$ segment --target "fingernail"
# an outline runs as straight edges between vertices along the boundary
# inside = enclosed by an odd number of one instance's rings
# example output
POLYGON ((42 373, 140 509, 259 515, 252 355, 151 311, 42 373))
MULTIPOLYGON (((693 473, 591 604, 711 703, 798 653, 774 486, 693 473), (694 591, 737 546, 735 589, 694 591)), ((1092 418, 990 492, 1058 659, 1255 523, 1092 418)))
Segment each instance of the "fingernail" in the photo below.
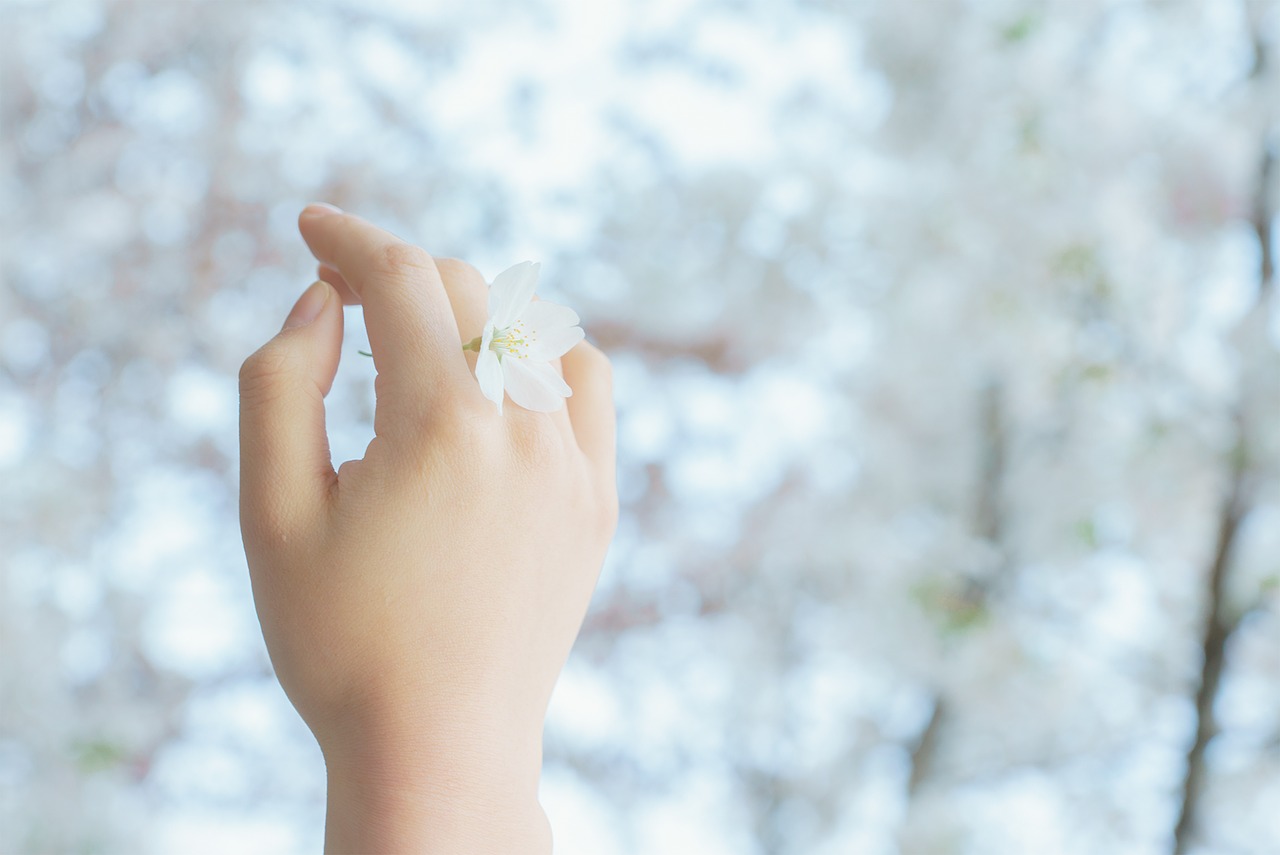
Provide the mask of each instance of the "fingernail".
POLYGON ((284 330, 300 327, 311 323, 318 317, 328 300, 331 288, 328 284, 322 281, 316 281, 300 297, 288 316, 283 326, 284 330))
POLYGON ((341 209, 331 204, 330 203, 312 203, 305 207, 301 215, 308 217, 317 217, 328 216, 332 214, 340 214, 344 212, 341 209))

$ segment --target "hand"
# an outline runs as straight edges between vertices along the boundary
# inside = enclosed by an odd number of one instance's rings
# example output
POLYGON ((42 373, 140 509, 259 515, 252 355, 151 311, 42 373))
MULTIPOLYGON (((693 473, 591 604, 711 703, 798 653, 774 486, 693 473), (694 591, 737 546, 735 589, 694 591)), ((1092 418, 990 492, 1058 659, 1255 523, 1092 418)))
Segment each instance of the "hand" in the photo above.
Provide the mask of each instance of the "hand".
POLYGON ((502 415, 482 396, 461 343, 480 333, 486 313, 486 284, 473 267, 433 257, 352 215, 312 205, 300 217, 300 232, 320 263, 323 278, 302 295, 281 332, 246 361, 241 373, 241 523, 258 615, 277 677, 324 751, 329 782, 326 851, 550 852, 550 834, 536 795, 541 759, 541 730, 549 697, 583 620, 616 520, 614 422, 609 361, 584 341, 564 356, 562 371, 574 394, 556 414, 534 413, 509 404, 502 415), (322 400, 333 382, 342 340, 344 300, 362 304, 377 374, 374 437, 363 458, 331 468, 322 400))

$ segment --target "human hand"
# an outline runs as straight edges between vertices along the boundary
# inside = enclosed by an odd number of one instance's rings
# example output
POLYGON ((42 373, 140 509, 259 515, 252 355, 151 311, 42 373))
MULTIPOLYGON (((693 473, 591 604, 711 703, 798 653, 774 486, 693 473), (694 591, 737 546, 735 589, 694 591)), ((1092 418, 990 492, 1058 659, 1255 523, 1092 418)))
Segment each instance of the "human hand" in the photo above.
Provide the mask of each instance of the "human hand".
POLYGON ((548 415, 508 406, 502 415, 482 395, 460 344, 478 334, 486 317, 486 285, 474 267, 433 257, 354 216, 311 205, 299 217, 301 234, 321 264, 322 278, 299 299, 282 331, 246 361, 241 373, 241 523, 257 610, 276 675, 325 753, 329 782, 326 851, 550 852, 550 835, 536 795, 541 759, 541 730, 550 693, 582 623, 615 523, 614 422, 609 361, 585 341, 563 356, 563 375, 573 391, 566 408, 548 415), (322 400, 333 382, 342 343, 343 301, 362 303, 376 370, 375 436, 362 459, 331 467, 322 400))

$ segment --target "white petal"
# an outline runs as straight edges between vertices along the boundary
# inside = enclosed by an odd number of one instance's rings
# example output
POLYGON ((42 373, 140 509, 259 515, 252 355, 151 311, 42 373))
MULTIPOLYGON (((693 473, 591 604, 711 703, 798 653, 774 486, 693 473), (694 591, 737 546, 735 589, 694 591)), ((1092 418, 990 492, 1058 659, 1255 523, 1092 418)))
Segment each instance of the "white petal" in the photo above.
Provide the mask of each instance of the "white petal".
POLYGON ((563 355, 584 338, 584 332, 581 327, 573 326, 566 328, 562 327, 549 330, 538 330, 531 334, 531 340, 528 349, 528 358, 545 362, 563 355))
POLYGON ((551 412, 561 409, 563 398, 572 395, 571 390, 552 366, 545 362, 534 362, 527 359, 509 358, 501 361, 507 393, 515 403, 529 410, 540 412, 551 412))
POLYGON ((512 266, 496 276, 489 290, 488 309, 489 318, 498 329, 504 329, 512 325, 521 315, 532 299, 538 279, 539 264, 526 261, 512 266))
POLYGON ((496 354, 487 348, 479 352, 476 367, 476 376, 483 395, 497 405, 499 413, 502 412, 504 389, 504 371, 496 354))
POLYGON ((580 320, 576 312, 568 307, 547 301, 539 300, 531 302, 519 316, 529 328, 540 331, 574 326, 579 324, 580 320))

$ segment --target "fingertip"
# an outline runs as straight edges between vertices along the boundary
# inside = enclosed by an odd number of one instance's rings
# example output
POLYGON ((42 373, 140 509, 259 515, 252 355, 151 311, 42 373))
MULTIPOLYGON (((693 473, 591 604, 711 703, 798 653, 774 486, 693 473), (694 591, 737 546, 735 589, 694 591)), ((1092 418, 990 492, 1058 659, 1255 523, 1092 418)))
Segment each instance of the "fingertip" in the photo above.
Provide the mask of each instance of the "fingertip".
POLYGON ((325 281, 319 280, 308 287, 299 298, 284 322, 282 330, 288 330, 309 325, 317 319, 322 313, 334 292, 332 288, 325 281))
POLYGON ((322 202, 315 202, 307 205, 302 211, 299 216, 299 221, 313 220, 336 215, 340 215, 344 213, 340 208, 331 204, 322 202))
MULTIPOLYGON (((299 213, 297 222, 299 233, 312 249, 314 254, 313 240, 319 235, 323 233, 323 226, 331 221, 338 223, 347 215, 340 209, 327 203, 313 203, 308 205, 299 213)), ((329 259, 318 259, 323 261, 329 259)))

